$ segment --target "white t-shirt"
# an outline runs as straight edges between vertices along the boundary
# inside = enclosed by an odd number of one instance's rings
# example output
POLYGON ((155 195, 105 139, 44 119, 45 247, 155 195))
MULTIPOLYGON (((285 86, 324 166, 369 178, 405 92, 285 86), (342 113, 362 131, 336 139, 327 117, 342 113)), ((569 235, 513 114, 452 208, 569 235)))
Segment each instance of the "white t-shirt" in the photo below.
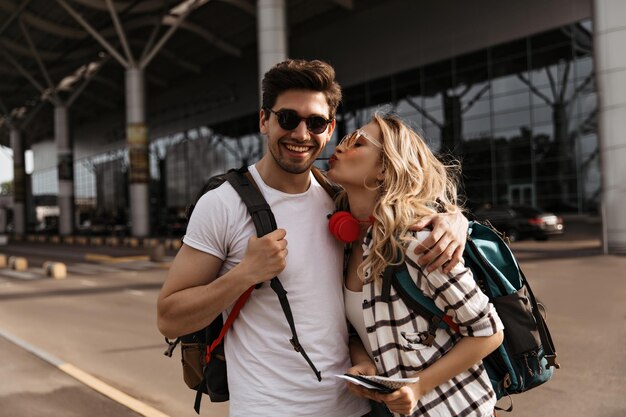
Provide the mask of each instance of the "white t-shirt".
MULTIPOLYGON (((288 245, 287 266, 278 276, 287 292, 299 339, 306 352, 323 377, 320 383, 300 353, 296 352, 290 344, 291 333, 277 297, 267 283, 254 291, 226 336, 225 350, 228 366, 228 379, 230 395, 230 417, 268 416, 359 417, 370 411, 367 402, 350 394, 343 381, 333 375, 345 373, 350 366, 342 287, 342 247, 327 230, 327 215, 335 209, 332 200, 311 174, 311 186, 303 194, 287 194, 271 188, 264 183, 255 167, 251 166, 249 170, 273 211, 278 227, 285 228, 288 245)), ((198 202, 189 223, 183 243, 224 260, 220 275, 229 270, 243 258, 249 237, 256 234, 254 226, 245 206, 233 188, 226 182, 219 187, 206 193, 198 202)))

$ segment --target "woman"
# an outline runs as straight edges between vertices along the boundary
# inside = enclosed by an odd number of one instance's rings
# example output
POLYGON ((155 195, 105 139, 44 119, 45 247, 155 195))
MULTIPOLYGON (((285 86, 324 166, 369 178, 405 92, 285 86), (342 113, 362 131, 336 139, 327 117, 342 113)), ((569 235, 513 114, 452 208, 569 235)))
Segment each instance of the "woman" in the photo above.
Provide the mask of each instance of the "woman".
POLYGON ((352 393, 383 403, 394 413, 415 416, 492 416, 496 398, 481 360, 502 343, 502 323, 485 295, 477 287, 470 271, 460 264, 445 275, 440 268, 430 273, 418 266, 414 249, 430 232, 411 232, 409 228, 415 219, 442 211, 453 212, 460 210, 456 202, 456 186, 446 167, 433 154, 419 135, 409 128, 397 116, 376 114, 369 124, 347 136, 341 141, 330 161, 329 178, 341 185, 345 191, 338 197, 338 207, 348 210, 361 225, 358 239, 347 248, 350 254, 345 276, 346 311, 349 320, 360 336, 367 353, 355 346, 351 352, 354 366, 347 373, 403 378, 419 376, 419 381, 384 395, 350 383, 352 393), (459 325, 459 333, 439 328, 432 346, 423 345, 421 336, 428 331, 428 323, 405 305, 392 288, 390 302, 380 300, 382 275, 386 265, 405 262, 411 276, 425 295, 429 297, 459 325), (403 254, 403 259, 397 260, 397 254, 403 254))

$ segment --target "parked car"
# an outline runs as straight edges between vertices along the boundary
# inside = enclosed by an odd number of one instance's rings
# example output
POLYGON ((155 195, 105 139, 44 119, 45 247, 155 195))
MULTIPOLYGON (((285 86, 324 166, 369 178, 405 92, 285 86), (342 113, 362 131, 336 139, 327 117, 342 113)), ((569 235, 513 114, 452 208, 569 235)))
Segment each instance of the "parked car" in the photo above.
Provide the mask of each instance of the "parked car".
POLYGON ((561 217, 536 207, 524 206, 500 206, 480 209, 475 212, 475 219, 479 221, 488 221, 497 230, 503 233, 511 241, 515 241, 526 238, 533 238, 536 240, 547 240, 549 236, 554 235, 562 234, 564 230, 563 221, 561 217))

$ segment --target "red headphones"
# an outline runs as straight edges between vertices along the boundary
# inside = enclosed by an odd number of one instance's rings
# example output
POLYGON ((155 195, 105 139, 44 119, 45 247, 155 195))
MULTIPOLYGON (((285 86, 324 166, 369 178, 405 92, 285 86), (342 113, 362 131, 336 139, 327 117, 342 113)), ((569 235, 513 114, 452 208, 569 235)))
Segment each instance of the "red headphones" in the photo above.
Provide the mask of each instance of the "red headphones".
POLYGON ((329 229, 331 233, 335 238, 344 243, 352 243, 358 239, 360 232, 360 223, 371 223, 373 219, 371 217, 367 220, 360 220, 356 218, 348 211, 337 211, 329 216, 329 229))

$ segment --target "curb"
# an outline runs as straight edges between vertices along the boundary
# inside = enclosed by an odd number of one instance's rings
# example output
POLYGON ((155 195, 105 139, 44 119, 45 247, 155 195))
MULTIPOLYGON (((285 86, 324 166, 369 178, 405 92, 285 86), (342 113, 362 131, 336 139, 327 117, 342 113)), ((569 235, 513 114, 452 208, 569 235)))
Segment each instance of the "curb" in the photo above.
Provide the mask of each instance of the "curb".
POLYGON ((163 245, 166 250, 172 250, 176 251, 180 249, 182 245, 180 238, 163 237, 147 237, 143 238, 131 237, 101 236, 73 235, 62 236, 58 235, 39 235, 29 234, 27 235, 15 235, 7 238, 7 242, 49 243, 47 244, 61 244, 87 246, 97 246, 122 247, 150 249, 163 245))

